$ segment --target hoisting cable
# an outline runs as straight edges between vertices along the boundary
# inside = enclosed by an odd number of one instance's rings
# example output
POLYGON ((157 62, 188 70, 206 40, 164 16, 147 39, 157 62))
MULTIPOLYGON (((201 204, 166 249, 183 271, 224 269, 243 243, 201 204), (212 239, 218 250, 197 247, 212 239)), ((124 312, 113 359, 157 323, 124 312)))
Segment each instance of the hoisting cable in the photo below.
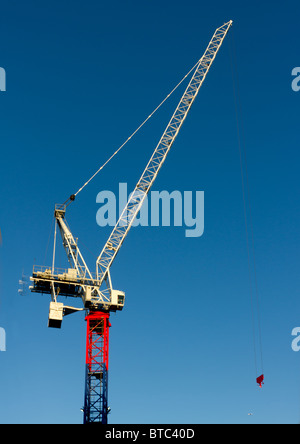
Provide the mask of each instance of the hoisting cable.
POLYGON ((190 74, 194 70, 195 70, 201 59, 197 61, 197 62, 181 80, 172 90, 165 98, 154 110, 139 126, 125 141, 107 160, 78 190, 76 193, 71 195, 62 205, 67 207, 71 202, 75 200, 76 196, 90 183, 107 164, 117 155, 120 151, 136 134, 147 122, 161 107, 167 100, 177 89, 184 81, 190 74))
POLYGON ((253 340, 254 352, 254 360, 256 376, 256 381, 261 388, 264 378, 262 343, 262 339, 260 315, 258 286, 255 253, 253 227, 250 194, 250 190, 248 172, 246 151, 244 141, 243 126, 238 79, 238 75, 235 56, 234 36, 233 35, 231 42, 230 52, 234 99, 236 116, 237 134, 239 153, 241 173, 242 188, 244 212, 245 225, 247 249, 249 278, 250 286, 250 293, 252 317, 253 340), (255 316, 257 319, 257 328, 258 344, 260 360, 260 371, 257 364, 256 333, 256 327, 255 316), (255 302, 254 300, 252 280, 254 282, 255 302), (250 245, 251 243, 252 255, 252 264, 251 261, 251 256, 250 245), (248 219, 247 212, 249 215, 249 222, 248 219), (252 277, 252 269, 253 271, 253 280, 252 277))

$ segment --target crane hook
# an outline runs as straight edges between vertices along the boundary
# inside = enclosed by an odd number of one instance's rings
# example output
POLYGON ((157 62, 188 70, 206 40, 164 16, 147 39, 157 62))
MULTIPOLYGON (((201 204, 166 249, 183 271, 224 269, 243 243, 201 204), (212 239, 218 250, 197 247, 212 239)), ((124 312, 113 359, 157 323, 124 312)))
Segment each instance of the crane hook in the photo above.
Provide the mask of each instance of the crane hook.
POLYGON ((262 384, 264 384, 264 374, 260 375, 262 376, 257 377, 256 381, 260 388, 262 388, 262 384))

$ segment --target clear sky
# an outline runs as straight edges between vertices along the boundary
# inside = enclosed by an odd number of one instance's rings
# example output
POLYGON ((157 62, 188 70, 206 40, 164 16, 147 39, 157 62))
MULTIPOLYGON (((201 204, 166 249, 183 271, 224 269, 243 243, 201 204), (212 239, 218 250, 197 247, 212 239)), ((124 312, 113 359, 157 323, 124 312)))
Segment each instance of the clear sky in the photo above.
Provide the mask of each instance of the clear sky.
MULTIPOLYGON (((126 292, 126 305, 123 312, 111 316, 109 387, 110 423, 300 423, 300 354, 292 351, 292 329, 300 326, 299 277, 299 116, 300 92, 292 91, 292 68, 300 66, 299 30, 300 6, 298 1, 218 1, 213 2, 168 0, 103 2, 94 0, 11 1, 1 4, 0 65, 6 72, 6 92, 0 92, 1 195, 0 226, 2 235, 0 325, 6 332, 6 351, 0 352, 0 423, 81 423, 84 392, 85 326, 83 312, 65 318, 61 330, 47 329, 49 298, 38 294, 18 294, 18 282, 22 274, 30 276, 33 264, 51 265, 52 236, 47 250, 55 203, 60 203, 79 188, 164 98, 201 56, 216 28, 231 19, 234 24, 153 187, 157 191, 205 191, 205 229, 202 237, 185 238, 185 227, 138 227, 131 230, 111 270, 114 286, 126 292), (256 385, 253 332, 251 313, 251 300, 244 218, 242 186, 238 143, 237 118, 247 158, 259 296, 265 385, 261 390, 256 385), (236 112, 234 91, 241 108, 236 112)), ((102 189, 117 192, 119 182, 126 182, 131 190, 144 168, 180 96, 181 89, 147 126, 80 195, 68 210, 67 219, 92 269, 110 231, 110 227, 100 228, 96 222, 96 196, 102 189)), ((64 253, 59 252, 56 265, 65 266, 64 253)))

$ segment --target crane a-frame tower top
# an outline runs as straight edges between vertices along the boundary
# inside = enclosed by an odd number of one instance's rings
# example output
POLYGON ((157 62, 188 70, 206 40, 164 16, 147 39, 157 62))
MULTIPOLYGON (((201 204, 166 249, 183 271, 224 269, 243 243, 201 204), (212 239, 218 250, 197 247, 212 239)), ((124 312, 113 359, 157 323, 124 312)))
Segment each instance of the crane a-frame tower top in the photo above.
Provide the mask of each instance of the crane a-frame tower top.
MULTIPOLYGON (((78 242, 69 228, 65 217, 67 204, 56 205, 54 214, 56 223, 55 228, 55 240, 58 227, 60 232, 64 248, 70 265, 68 269, 57 269, 54 264, 55 252, 54 248, 52 267, 46 267, 34 266, 31 280, 33 284, 30 288, 32 292, 51 294, 48 327, 60 327, 64 316, 80 309, 64 305, 57 297, 68 296, 83 299, 83 309, 88 311, 87 322, 88 326, 87 343, 87 387, 84 413, 86 422, 100 422, 105 423, 107 419, 107 387, 109 312, 123 309, 125 301, 125 296, 124 292, 113 289, 110 273, 111 266, 162 166, 196 97, 233 22, 229 21, 216 30, 203 55, 196 65, 193 75, 149 161, 126 205, 116 225, 113 229, 96 262, 96 270, 93 274, 88 267, 78 246, 78 242), (97 359, 93 359, 93 348, 98 341, 96 355, 97 359)), ((75 195, 71 195, 69 202, 75 200, 75 195)))

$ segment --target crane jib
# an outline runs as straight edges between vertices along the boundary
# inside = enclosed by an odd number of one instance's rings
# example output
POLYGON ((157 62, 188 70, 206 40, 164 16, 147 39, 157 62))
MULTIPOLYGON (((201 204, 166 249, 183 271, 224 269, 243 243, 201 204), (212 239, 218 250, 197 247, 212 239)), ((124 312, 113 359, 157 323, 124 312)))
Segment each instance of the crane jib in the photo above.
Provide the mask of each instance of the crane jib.
POLYGON ((180 101, 155 150, 122 213, 118 221, 97 260, 97 277, 100 282, 103 282, 133 222, 161 168, 172 145, 197 95, 217 53, 220 48, 229 29, 233 25, 231 20, 216 30, 204 54, 197 65, 193 76, 180 101))

